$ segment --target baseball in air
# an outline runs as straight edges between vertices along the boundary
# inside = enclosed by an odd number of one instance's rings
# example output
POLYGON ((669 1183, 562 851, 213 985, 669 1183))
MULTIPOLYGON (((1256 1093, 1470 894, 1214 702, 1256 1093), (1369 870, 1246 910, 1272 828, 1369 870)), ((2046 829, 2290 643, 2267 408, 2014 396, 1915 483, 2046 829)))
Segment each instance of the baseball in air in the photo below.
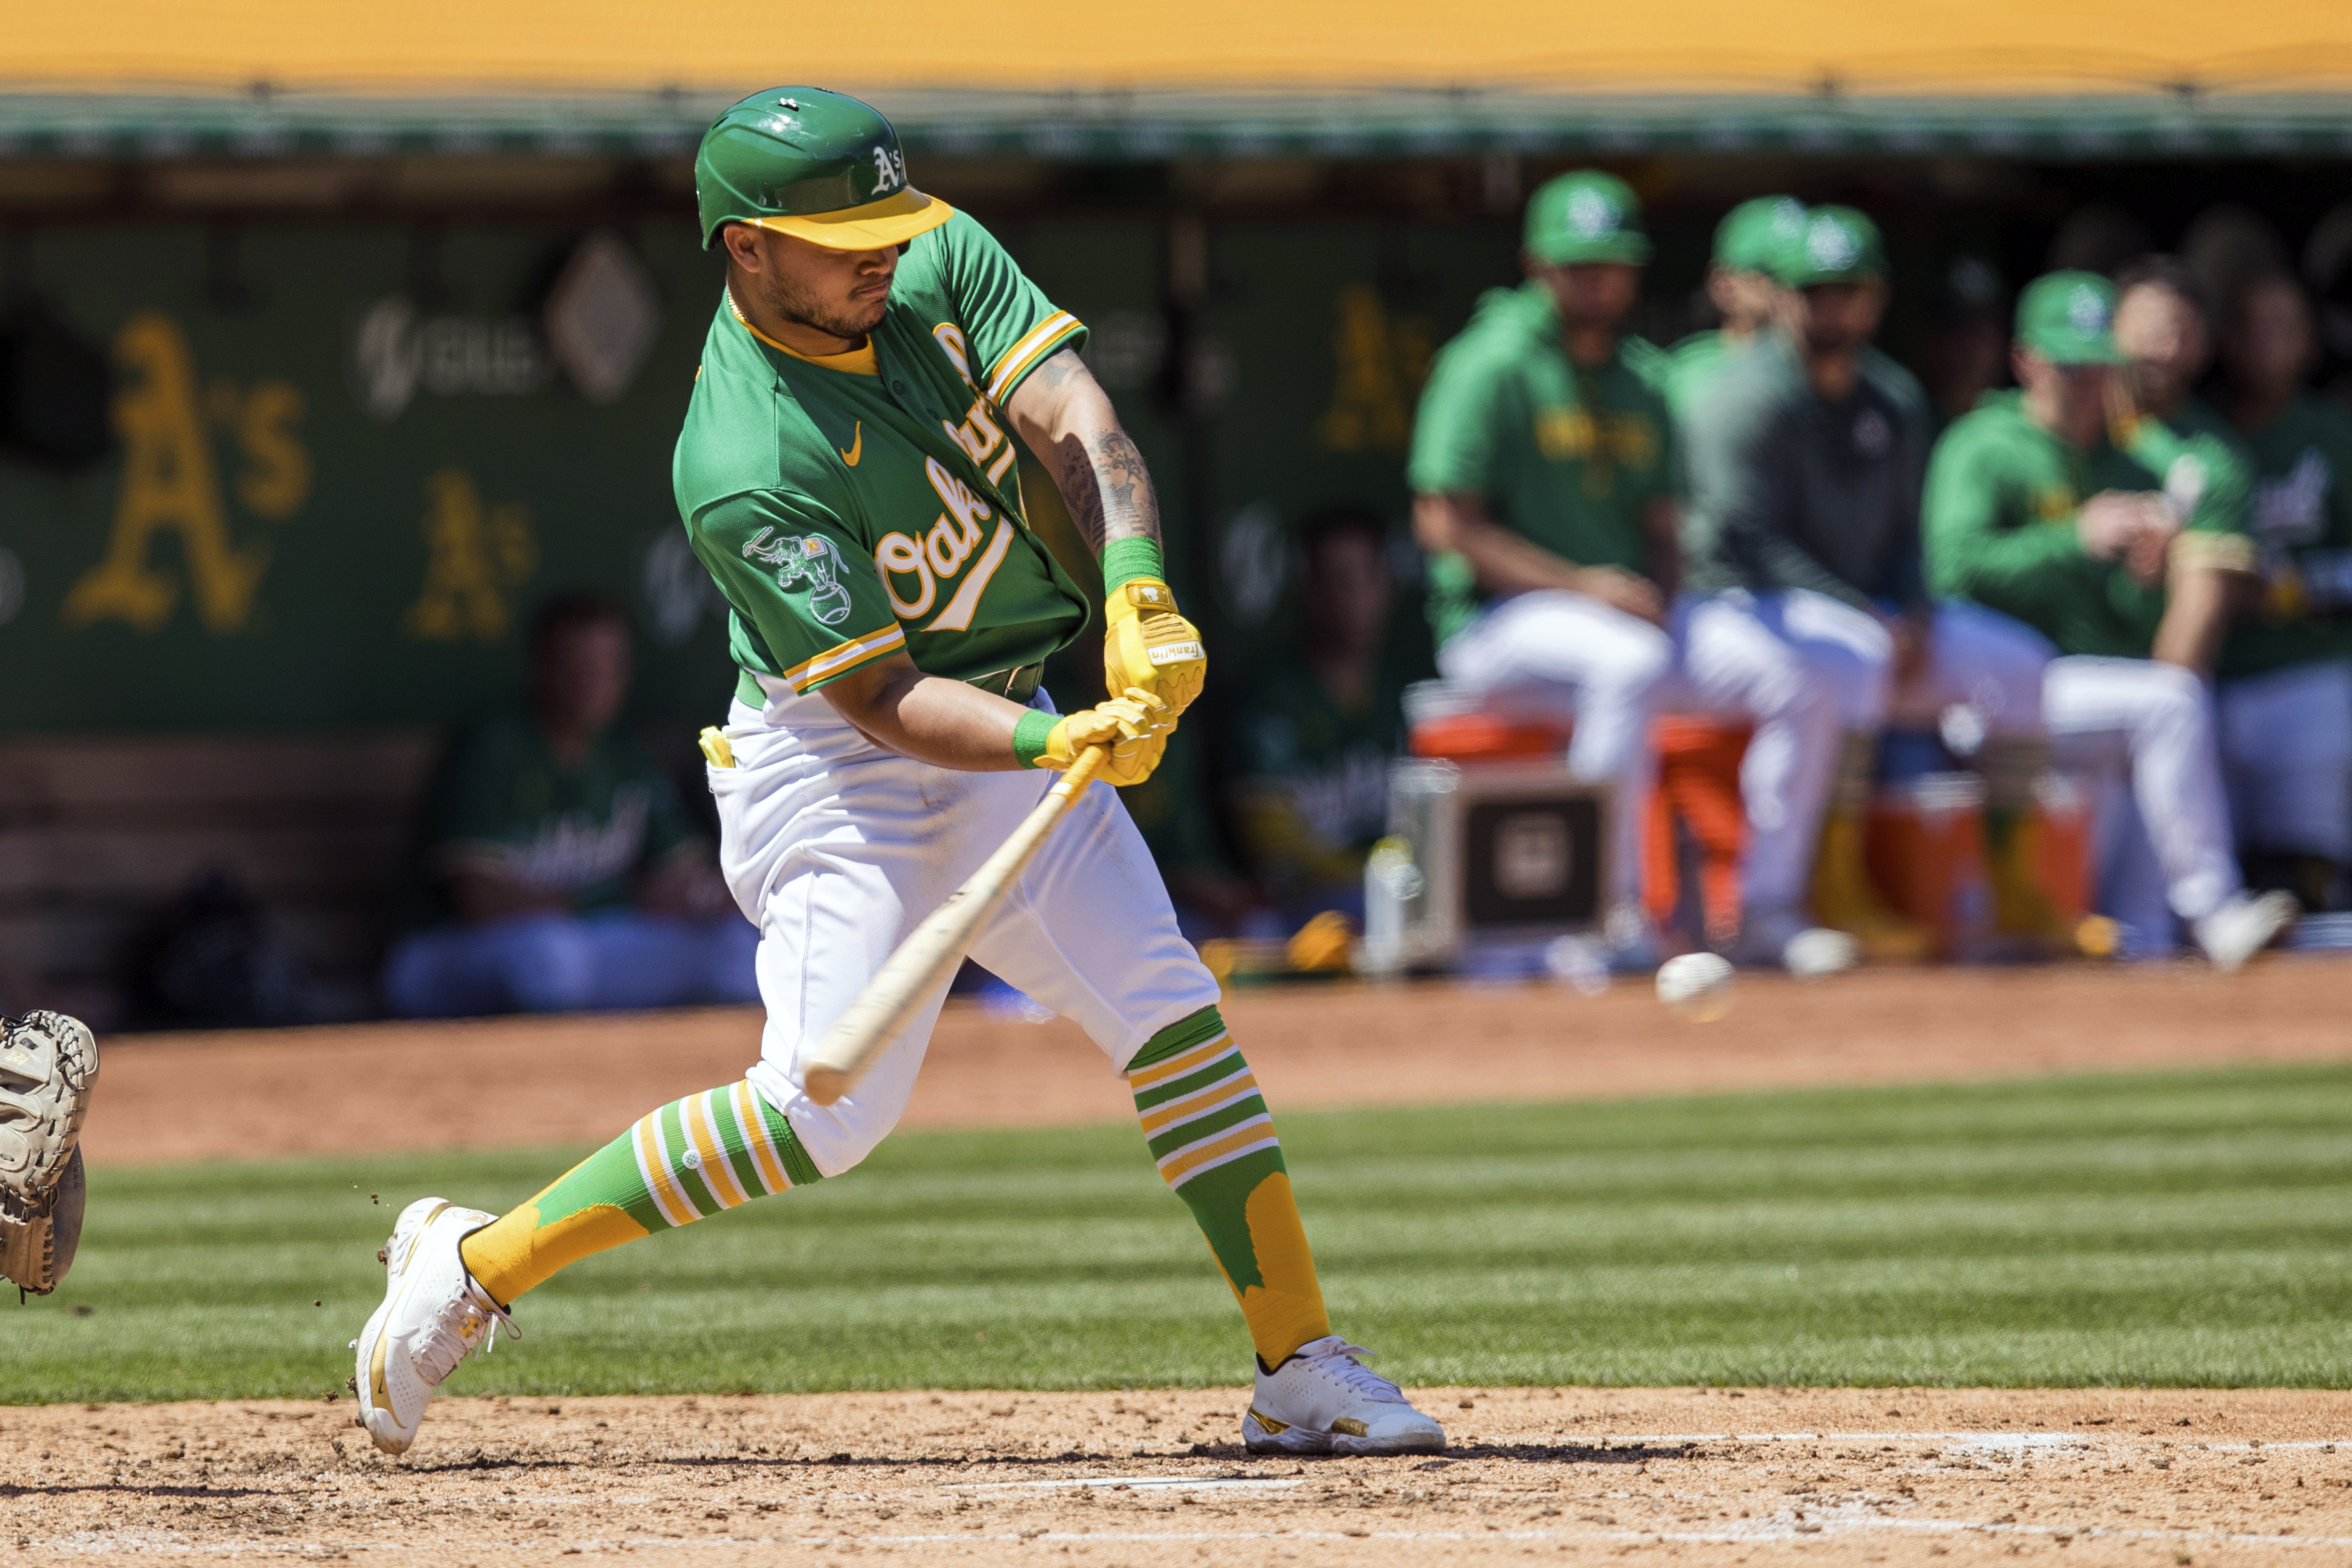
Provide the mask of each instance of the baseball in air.
POLYGON ((1712 1022, 1724 1017, 1731 1008, 1735 980, 1732 966, 1718 955, 1699 951, 1673 957, 1660 967, 1655 980, 1658 999, 1678 1016, 1696 1022, 1712 1022))

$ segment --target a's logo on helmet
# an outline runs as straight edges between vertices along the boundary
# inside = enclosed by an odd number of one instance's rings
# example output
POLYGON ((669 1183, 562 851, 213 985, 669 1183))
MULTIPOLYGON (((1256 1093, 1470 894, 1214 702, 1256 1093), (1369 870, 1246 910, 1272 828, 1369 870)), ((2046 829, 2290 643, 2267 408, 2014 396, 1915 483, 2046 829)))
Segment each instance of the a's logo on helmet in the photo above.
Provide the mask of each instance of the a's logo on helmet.
POLYGON ((2105 302, 2095 290, 2086 285, 2077 285, 2070 295, 2067 309, 2068 321, 2075 330, 2085 333, 2094 333, 2105 330, 2109 324, 2109 313, 2105 302))
POLYGON ((893 149, 877 144, 871 152, 876 169, 875 196, 881 196, 904 186, 907 183, 902 155, 893 149))
POLYGON ((1859 259, 1860 246, 1857 238, 1847 228, 1831 218, 1814 221, 1807 233, 1806 243, 1809 257, 1816 268, 1827 272, 1842 272, 1852 268, 1859 259))
POLYGON ((1566 211, 1568 228, 1577 239, 1589 241, 1614 233, 1619 227, 1619 215, 1613 204, 1599 192, 1585 187, 1570 193, 1566 211))

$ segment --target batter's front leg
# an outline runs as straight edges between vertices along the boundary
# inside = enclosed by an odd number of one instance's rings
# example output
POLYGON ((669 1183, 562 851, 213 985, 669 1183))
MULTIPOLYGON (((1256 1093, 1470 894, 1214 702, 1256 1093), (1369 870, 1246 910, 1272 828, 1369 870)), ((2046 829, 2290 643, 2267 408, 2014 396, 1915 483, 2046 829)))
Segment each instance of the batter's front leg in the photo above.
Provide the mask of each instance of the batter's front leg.
POLYGON ((1444 1430, 1361 1363, 1370 1354, 1334 1336, 1269 1106, 1217 1008, 1218 987, 1182 936, 1155 866, 1115 792, 1098 786, 1084 794, 973 946, 976 961, 1082 1026, 1126 1076, 1147 1143, 1164 1180, 1192 1213, 1245 1319, 1256 1355, 1255 1394, 1244 1427, 1246 1445, 1257 1451, 1389 1453, 1442 1449, 1444 1430))

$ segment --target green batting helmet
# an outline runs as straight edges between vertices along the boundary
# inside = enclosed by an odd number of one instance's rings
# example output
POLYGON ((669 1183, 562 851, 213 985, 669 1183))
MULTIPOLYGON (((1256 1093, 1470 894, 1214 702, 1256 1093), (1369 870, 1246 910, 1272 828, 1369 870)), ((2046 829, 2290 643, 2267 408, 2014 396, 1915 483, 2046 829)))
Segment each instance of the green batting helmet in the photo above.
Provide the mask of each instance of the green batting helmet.
POLYGON ((902 243, 947 221, 953 209, 911 187, 895 129, 876 109, 854 98, 814 87, 777 87, 751 95, 725 110, 707 131, 698 149, 695 175, 703 246, 708 249, 719 227, 730 222, 744 222, 842 250, 877 249, 902 243))

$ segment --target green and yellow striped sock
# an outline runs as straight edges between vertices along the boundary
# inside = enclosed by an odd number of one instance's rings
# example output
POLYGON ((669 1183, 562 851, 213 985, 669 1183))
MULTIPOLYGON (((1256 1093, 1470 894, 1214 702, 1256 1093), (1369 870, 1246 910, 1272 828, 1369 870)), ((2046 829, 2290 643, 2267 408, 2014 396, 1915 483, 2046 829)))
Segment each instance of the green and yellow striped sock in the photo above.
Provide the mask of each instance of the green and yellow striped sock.
POLYGON ((1196 1218, 1247 1320, 1258 1356, 1267 1367, 1276 1366, 1300 1345, 1331 1331, 1270 1113, 1247 1065, 1213 1006, 1160 1032, 1139 1051, 1127 1070, 1141 1125, 1162 1176, 1196 1218))
POLYGON ((529 1201, 463 1240, 460 1252, 476 1282, 504 1306, 578 1260, 661 1229, 677 1228, 757 1197, 815 1182, 820 1174, 793 1134, 787 1120, 744 1081, 674 1102, 652 1113, 529 1201))

